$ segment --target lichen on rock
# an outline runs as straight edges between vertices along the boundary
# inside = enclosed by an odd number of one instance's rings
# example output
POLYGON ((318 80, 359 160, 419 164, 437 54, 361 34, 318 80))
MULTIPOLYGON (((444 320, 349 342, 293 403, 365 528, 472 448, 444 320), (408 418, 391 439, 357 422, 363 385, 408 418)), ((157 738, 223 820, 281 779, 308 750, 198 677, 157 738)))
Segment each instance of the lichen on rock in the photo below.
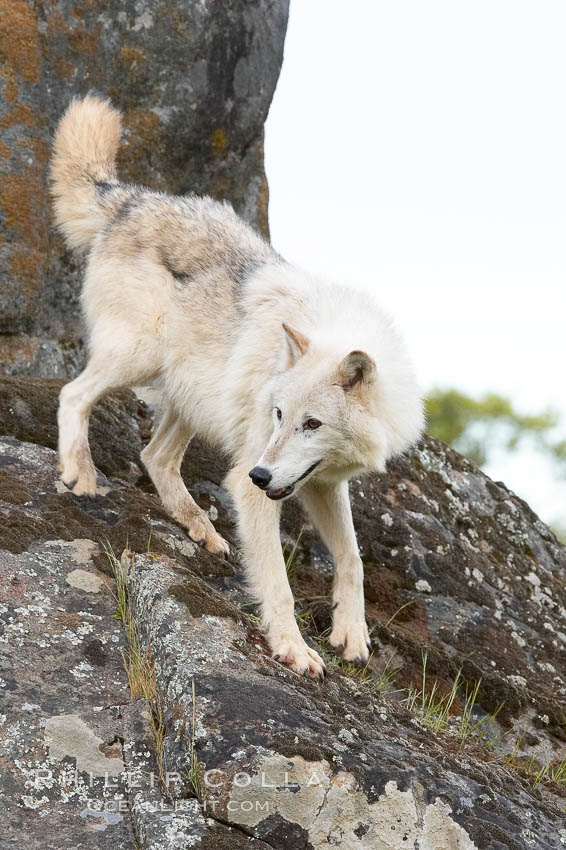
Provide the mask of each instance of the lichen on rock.
POLYGON ((0 652, 3 701, 0 734, 4 809, 10 840, 52 850, 97 842, 97 846, 157 848, 196 846, 208 848, 413 848, 417 850, 564 847, 563 785, 543 769, 564 759, 564 548, 524 503, 443 444, 428 438, 380 474, 351 482, 354 517, 365 562, 367 610, 374 655, 364 672, 332 660, 323 639, 330 622, 331 563, 324 548, 296 506, 287 505, 282 536, 296 544, 294 573, 301 626, 327 657, 330 675, 322 686, 300 678, 271 659, 241 574, 232 505, 222 486, 226 463, 203 444, 192 445, 183 466, 183 477, 204 508, 215 507, 217 525, 233 545, 229 559, 220 559, 189 543, 184 532, 166 516, 134 456, 135 475, 123 476, 118 456, 127 440, 139 448, 148 434, 147 411, 124 393, 110 397, 105 429, 93 431, 93 450, 106 466, 99 474, 100 496, 80 500, 59 487, 55 450, 41 444, 51 438, 58 383, 17 380, 18 403, 7 413, 11 436, 0 437, 0 652), (146 657, 158 698, 132 695, 127 669, 133 646, 116 615, 118 595, 107 553, 128 548, 127 600, 141 659, 146 657), (424 651, 429 694, 434 681, 439 695, 456 694, 447 723, 433 725, 409 705, 405 695, 422 686, 424 651), (481 680, 475 698, 475 719, 489 720, 489 748, 476 736, 462 737, 461 717, 468 688, 481 680), (50 415, 35 424, 38 398, 50 415), (45 844, 46 827, 58 838, 45 844), (106 766, 110 779, 95 775, 106 766))

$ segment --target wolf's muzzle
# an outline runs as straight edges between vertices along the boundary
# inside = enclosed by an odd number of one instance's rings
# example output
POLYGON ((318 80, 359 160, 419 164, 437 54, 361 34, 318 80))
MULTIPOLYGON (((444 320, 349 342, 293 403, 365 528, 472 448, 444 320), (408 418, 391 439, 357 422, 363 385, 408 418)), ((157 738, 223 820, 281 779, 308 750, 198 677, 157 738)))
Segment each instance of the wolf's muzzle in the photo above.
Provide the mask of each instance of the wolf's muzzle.
POLYGON ((318 465, 321 461, 319 460, 311 465, 294 483, 286 487, 273 490, 266 489, 266 495, 273 500, 278 500, 286 498, 292 494, 295 488, 295 485, 306 478, 318 465))

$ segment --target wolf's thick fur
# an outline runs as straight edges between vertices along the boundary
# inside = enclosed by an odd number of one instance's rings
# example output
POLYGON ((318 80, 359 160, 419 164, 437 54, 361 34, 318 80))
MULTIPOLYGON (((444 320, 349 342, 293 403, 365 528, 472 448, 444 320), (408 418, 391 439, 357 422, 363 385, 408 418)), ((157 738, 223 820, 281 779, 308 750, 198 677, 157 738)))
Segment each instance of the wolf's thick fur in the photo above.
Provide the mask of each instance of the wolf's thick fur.
POLYGON ((329 642, 348 659, 368 659, 369 638, 364 616, 363 571, 354 532, 348 494, 348 479, 366 469, 384 470, 387 458, 403 450, 420 435, 423 419, 420 397, 402 341, 368 295, 312 277, 282 260, 227 204, 196 197, 174 197, 118 183, 114 164, 120 136, 120 115, 107 101, 91 96, 71 103, 56 132, 51 170, 56 220, 69 245, 89 255, 81 302, 89 333, 90 361, 82 374, 62 389, 58 416, 60 462, 63 481, 78 495, 95 493, 96 476, 88 444, 88 419, 93 403, 112 388, 145 384, 159 377, 163 387, 164 415, 142 458, 168 512, 211 552, 224 553, 229 548, 188 492, 178 471, 191 436, 198 434, 230 453, 234 463, 226 483, 236 502, 249 582, 262 605, 263 623, 275 658, 310 676, 323 676, 325 666, 317 653, 306 645, 297 626, 279 538, 280 500, 296 492, 334 557, 333 627, 329 642))

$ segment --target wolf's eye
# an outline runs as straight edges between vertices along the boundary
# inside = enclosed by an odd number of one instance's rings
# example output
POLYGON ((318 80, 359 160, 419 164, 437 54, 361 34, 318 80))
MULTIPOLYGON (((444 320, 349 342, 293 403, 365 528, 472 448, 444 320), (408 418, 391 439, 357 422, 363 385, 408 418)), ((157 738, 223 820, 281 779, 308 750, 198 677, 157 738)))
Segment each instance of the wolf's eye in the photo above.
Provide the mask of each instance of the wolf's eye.
POLYGON ((319 428, 322 424, 319 420, 312 418, 305 421, 303 426, 304 430, 315 430, 319 428))
POLYGON ((278 420, 280 421, 282 418, 282 411, 278 408, 276 408, 276 415, 278 420))

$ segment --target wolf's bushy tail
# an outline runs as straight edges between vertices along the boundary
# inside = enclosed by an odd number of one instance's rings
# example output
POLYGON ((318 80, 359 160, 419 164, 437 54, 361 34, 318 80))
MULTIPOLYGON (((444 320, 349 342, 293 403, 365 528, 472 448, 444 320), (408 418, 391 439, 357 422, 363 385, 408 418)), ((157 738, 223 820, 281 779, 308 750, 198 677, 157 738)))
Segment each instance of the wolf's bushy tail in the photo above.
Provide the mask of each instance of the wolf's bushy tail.
POLYGON ((107 204, 101 203, 96 183, 116 183, 116 158, 121 136, 121 115, 107 99, 91 95, 73 100, 59 123, 54 141, 50 172, 56 222, 70 247, 82 252, 89 249, 96 235, 107 221, 110 210, 107 204))

